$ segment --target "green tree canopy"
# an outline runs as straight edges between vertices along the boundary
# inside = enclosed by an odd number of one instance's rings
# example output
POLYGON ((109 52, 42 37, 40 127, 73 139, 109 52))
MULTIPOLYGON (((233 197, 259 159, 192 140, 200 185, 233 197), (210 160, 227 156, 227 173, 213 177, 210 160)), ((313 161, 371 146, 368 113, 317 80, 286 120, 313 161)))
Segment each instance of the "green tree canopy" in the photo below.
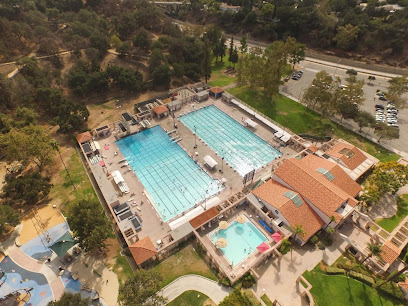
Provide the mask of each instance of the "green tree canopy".
POLYGON ((126 281, 119 289, 119 300, 121 305, 132 306, 147 305, 149 306, 165 304, 166 303, 166 299, 157 293, 161 288, 160 284, 162 280, 161 275, 157 271, 151 270, 146 270, 142 269, 136 271, 134 276, 126 280, 126 281))
POLYGON ((57 301, 53 301, 48 303, 47 306, 88 306, 90 301, 89 298, 84 299, 82 298, 80 293, 75 294, 67 292, 64 292, 60 299, 57 301))
POLYGON ((6 183, 3 187, 3 193, 2 197, 12 204, 36 204, 40 200, 46 197, 49 193, 52 186, 50 183, 50 178, 41 176, 40 172, 33 172, 33 173, 17 176, 19 177, 10 176, 6 178, 6 183))
POLYGON ((220 306, 234 306, 238 305, 243 306, 251 306, 253 305, 251 301, 245 296, 239 288, 235 288, 233 292, 231 293, 221 301, 220 306))
POLYGON ((16 226, 19 222, 19 214, 11 207, 5 204, 1 204, 3 205, 0 205, 0 234, 2 234, 6 231, 7 227, 6 225, 8 224, 12 226, 16 226))
POLYGON ((37 165, 40 171, 46 166, 51 164, 53 160, 53 156, 55 153, 50 144, 51 138, 47 130, 41 126, 31 124, 21 129, 12 129, 6 134, 0 135, 0 139, 1 151, 5 156, 8 161, 19 161, 25 166, 31 163, 37 165))
POLYGON ((338 27, 336 36, 334 38, 338 47, 346 51, 347 51, 353 48, 357 39, 359 31, 359 27, 358 26, 354 26, 350 24, 346 24, 348 25, 338 27))
POLYGON ((79 240, 79 244, 86 252, 90 253, 103 250, 106 246, 105 242, 112 230, 101 206, 100 203, 89 201, 84 201, 82 202, 78 202, 73 204, 68 213, 68 222, 75 235, 79 240))

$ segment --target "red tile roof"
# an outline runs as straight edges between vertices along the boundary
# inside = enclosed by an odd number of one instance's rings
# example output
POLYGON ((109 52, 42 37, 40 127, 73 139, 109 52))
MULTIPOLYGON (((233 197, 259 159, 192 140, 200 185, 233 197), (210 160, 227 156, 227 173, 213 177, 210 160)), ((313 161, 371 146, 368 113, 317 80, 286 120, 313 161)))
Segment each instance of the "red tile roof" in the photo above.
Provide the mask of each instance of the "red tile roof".
POLYGON ((359 150, 359 149, 352 145, 348 143, 340 141, 333 147, 328 151, 325 153, 336 159, 340 159, 349 169, 353 170, 356 168, 368 158, 359 150), (348 157, 346 156, 344 152, 340 153, 343 150, 348 151, 354 156, 348 157))
POLYGON ((214 95, 215 94, 223 93, 224 91, 222 88, 218 87, 214 87, 210 89, 210 93, 211 91, 214 95))
POLYGON ((167 107, 164 105, 160 105, 155 107, 152 109, 156 114, 161 114, 169 111, 167 107))
POLYGON ((381 254, 381 258, 382 258, 384 262, 391 264, 397 259, 401 252, 401 250, 396 246, 389 241, 387 241, 381 248, 383 252, 381 254))
POLYGON ((219 212, 217 208, 216 207, 212 207, 196 217, 190 220, 190 225, 191 223, 192 227, 196 229, 197 228, 219 214, 219 212))
POLYGON ((343 217, 335 211, 345 202, 350 202, 350 206, 355 206, 356 200, 352 200, 350 195, 327 179, 325 176, 318 172, 307 166, 307 163, 296 158, 290 158, 292 159, 285 160, 279 168, 275 172, 276 175, 314 205, 321 211, 329 217, 335 216, 337 222, 343 217))
POLYGON ((314 153, 315 152, 319 151, 319 149, 314 145, 310 145, 307 149, 314 153))
MULTIPOLYGON (((315 155, 310 154, 305 157, 301 160, 314 170, 321 168, 328 170, 334 175, 335 179, 331 182, 343 190, 348 194, 353 197, 357 196, 361 190, 361 186, 357 183, 337 164, 323 158, 321 158, 315 155)), ((324 174, 318 173, 319 174, 324 177, 324 174)))
MULTIPOLYGON (((306 241, 320 229, 325 224, 323 221, 297 192, 293 192, 298 195, 303 202, 299 207, 295 205, 293 201, 283 194, 288 191, 293 191, 286 187, 271 179, 254 190, 252 193, 278 210, 293 228, 297 225, 302 225, 303 229, 306 233, 304 236, 300 237, 303 241, 306 241)), ((275 215, 277 214, 273 211, 275 215)))
POLYGON ((90 132, 88 131, 77 135, 77 140, 79 144, 85 143, 86 142, 92 139, 92 136, 90 132))
POLYGON ((139 265, 143 263, 154 256, 157 252, 156 248, 153 244, 149 236, 147 236, 130 246, 129 249, 137 265, 138 264, 139 265))

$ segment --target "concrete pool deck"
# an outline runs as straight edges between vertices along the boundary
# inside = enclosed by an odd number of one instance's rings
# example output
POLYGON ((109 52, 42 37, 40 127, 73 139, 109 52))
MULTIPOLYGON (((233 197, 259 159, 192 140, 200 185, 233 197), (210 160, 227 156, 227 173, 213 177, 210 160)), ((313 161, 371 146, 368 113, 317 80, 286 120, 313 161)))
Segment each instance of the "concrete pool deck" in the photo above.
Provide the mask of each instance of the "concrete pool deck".
MULTIPOLYGON (((242 178, 235 170, 224 162, 223 167, 221 158, 205 143, 195 138, 194 134, 188 128, 178 121, 177 117, 188 112, 193 111, 197 108, 207 106, 213 104, 233 118, 240 124, 243 117, 248 118, 250 115, 220 100, 209 99, 208 101, 199 103, 189 103, 184 105, 182 109, 175 112, 176 118, 168 117, 161 119, 154 118, 150 121, 152 126, 159 124, 166 130, 170 131, 174 129, 174 121, 178 124, 177 133, 182 140, 178 144, 191 156, 197 156, 198 161, 202 166, 204 156, 209 155, 218 163, 218 168, 223 168, 223 174, 218 169, 210 170, 203 166, 203 167, 212 178, 220 180, 225 177, 226 181, 225 188, 218 196, 222 202, 232 195, 241 191, 244 185, 242 178), (197 148, 194 147, 197 140, 197 148)), ((166 236, 171 230, 167 223, 162 222, 155 209, 148 199, 144 191, 144 187, 134 172, 130 171, 126 168, 122 168, 118 162, 126 157, 122 153, 117 146, 115 137, 117 134, 113 133, 107 137, 100 139, 96 139, 100 144, 101 148, 100 152, 103 157, 103 161, 106 166, 105 172, 111 173, 116 170, 120 171, 130 190, 130 193, 121 195, 113 180, 106 182, 112 184, 118 193, 119 202, 128 201, 131 210, 141 216, 143 224, 141 230, 137 232, 139 239, 149 236, 157 248, 163 247, 155 243, 166 236), (149 222, 143 222, 145 220, 149 222)), ((280 145, 275 139, 273 131, 260 123, 257 128, 253 132, 275 148, 280 145)), ((272 164, 276 161, 272 161, 271 163, 258 170, 255 174, 254 181, 271 172, 272 164)), ((296 151, 289 147, 284 147, 279 149, 283 153, 282 157, 288 157, 296 155, 296 151)), ((139 132, 140 125, 135 126, 130 126, 131 133, 139 132)), ((99 186, 101 189, 105 186, 99 186)))

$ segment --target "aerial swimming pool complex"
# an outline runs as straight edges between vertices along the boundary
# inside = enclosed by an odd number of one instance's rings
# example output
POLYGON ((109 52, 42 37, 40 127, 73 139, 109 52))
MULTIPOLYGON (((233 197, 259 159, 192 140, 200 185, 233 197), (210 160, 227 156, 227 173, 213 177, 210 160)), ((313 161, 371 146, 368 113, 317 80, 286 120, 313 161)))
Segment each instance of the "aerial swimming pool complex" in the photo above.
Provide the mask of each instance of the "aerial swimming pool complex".
POLYGON ((232 222, 227 229, 223 230, 218 229, 208 235, 209 237, 214 244, 216 244, 218 239, 223 238, 227 241, 227 246, 220 249, 232 267, 236 266, 256 251, 258 246, 263 242, 269 241, 256 227, 250 220, 246 218, 246 222, 242 224, 236 221, 232 222))
POLYGON ((236 170, 242 177, 252 170, 256 170, 272 161, 281 155, 281 153, 262 139, 228 115, 213 105, 211 105, 200 109, 179 117, 180 121, 185 125, 207 144, 214 151, 236 170))
POLYGON ((199 165, 195 163, 181 147, 175 142, 170 137, 159 125, 142 132, 129 136, 118 141, 116 143, 123 154, 154 202, 153 204, 160 217, 164 222, 168 221, 194 206, 197 203, 219 192, 223 188, 217 180, 213 180, 199 165))

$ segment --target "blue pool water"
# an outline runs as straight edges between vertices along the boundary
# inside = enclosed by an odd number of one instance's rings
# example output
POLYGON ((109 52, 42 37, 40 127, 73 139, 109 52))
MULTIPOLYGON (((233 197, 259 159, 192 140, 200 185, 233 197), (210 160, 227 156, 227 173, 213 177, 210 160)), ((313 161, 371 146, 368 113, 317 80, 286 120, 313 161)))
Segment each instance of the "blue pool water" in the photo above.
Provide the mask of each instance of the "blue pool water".
POLYGON ((180 121, 192 131, 196 131, 197 136, 210 146, 220 157, 224 157, 225 161, 229 164, 242 176, 254 169, 256 170, 267 164, 282 154, 262 139, 215 106, 211 105, 179 117, 180 121))
POLYGON ((154 201, 153 205, 163 221, 166 222, 192 207, 197 203, 219 192, 224 187, 216 180, 214 180, 194 162, 182 148, 170 138, 164 130, 159 126, 155 127, 127 137, 116 142, 119 148, 138 177, 141 182, 154 201))
POLYGON ((219 248, 232 266, 236 266, 252 253, 258 249, 256 249, 262 242, 269 241, 256 227, 251 221, 247 219, 247 223, 241 224, 236 221, 232 222, 227 229, 223 230, 218 229, 213 232, 209 234, 211 240, 215 245, 218 239, 223 238, 227 240, 227 246, 224 248, 219 248))

